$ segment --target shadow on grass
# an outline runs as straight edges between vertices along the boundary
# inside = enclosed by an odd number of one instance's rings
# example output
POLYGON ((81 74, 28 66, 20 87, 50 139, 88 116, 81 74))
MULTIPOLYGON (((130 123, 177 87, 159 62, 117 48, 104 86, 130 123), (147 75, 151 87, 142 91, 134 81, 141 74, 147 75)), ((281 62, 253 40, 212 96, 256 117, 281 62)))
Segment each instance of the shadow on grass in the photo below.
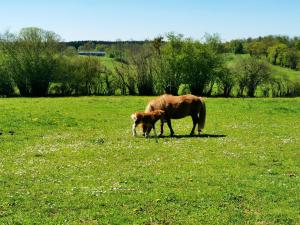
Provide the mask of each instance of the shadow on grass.
MULTIPOLYGON (((177 139, 182 138, 222 138, 227 136, 228 135, 218 134, 201 134, 200 136, 198 135, 182 135, 166 136, 158 136, 158 138, 179 138, 177 139)), ((150 136, 150 138, 155 138, 155 136, 150 136)))

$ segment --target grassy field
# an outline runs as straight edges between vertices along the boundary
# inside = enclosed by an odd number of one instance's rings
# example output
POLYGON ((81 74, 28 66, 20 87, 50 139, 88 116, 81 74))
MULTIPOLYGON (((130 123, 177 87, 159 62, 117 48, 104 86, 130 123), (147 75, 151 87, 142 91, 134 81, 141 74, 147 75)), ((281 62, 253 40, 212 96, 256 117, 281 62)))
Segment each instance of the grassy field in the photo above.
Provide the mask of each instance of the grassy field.
POLYGON ((300 82, 300 71, 298 71, 292 70, 288 68, 284 68, 279 66, 276 66, 272 65, 272 72, 273 76, 277 78, 282 77, 286 77, 290 79, 292 81, 296 81, 300 82))
POLYGON ((115 66, 119 64, 119 62, 118 62, 112 58, 106 57, 100 57, 98 58, 100 62, 100 63, 108 68, 109 70, 114 71, 115 66))
MULTIPOLYGON (((153 138, 132 137, 130 114, 134 111, 143 110, 150 97, 82 97, 78 98, 22 98, 0 99, 0 224, 300 224, 300 98, 282 99, 207 99, 207 124, 202 137, 188 137, 192 124, 190 118, 173 121, 173 128, 177 136, 160 138, 158 145, 153 138)), ((166 135, 170 134, 166 126, 166 135)))

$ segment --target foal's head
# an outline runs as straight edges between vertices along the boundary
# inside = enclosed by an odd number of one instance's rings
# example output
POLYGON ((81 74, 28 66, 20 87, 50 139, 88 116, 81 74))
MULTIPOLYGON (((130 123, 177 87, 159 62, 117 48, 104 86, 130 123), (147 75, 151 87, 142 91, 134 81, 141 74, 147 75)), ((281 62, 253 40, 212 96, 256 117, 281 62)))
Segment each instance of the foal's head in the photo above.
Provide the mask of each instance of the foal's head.
MULTIPOLYGON (((154 121, 153 125, 157 120, 161 119, 162 120, 163 120, 165 115, 165 111, 161 110, 155 110, 151 112, 146 113, 149 114, 151 114, 154 121)), ((152 124, 148 123, 142 122, 142 127, 144 135, 146 133, 150 133, 150 132, 153 127, 152 128, 152 124)))

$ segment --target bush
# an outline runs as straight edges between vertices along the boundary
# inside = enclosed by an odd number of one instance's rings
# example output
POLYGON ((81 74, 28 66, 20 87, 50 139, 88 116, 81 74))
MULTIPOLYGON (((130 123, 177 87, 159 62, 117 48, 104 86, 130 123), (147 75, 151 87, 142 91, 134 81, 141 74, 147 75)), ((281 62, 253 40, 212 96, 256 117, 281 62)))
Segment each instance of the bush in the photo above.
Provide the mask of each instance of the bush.
POLYGON ((269 64, 266 61, 256 57, 251 57, 249 58, 245 58, 240 60, 235 67, 234 70, 237 77, 238 83, 240 90, 239 89, 239 94, 241 97, 243 93, 245 88, 247 89, 247 95, 250 97, 254 97, 256 90, 258 86, 269 82, 271 73, 269 64))
POLYGON ((292 95, 295 96, 300 96, 300 82, 298 81, 294 83, 293 86, 293 90, 292 95))
POLYGON ((1 60, 0 63, 0 96, 11 96, 15 94, 14 92, 14 88, 13 81, 11 77, 8 73, 8 72, 3 64, 3 59, 0 59, 1 60))
POLYGON ((183 95, 190 94, 190 88, 188 84, 182 84, 179 86, 178 95, 183 95))
POLYGON ((100 62, 97 58, 89 56, 75 56, 73 57, 67 57, 61 58, 60 65, 60 72, 56 75, 55 79, 55 83, 59 83, 60 84, 55 86, 55 90, 62 95, 91 95, 100 94, 102 84, 102 80, 101 73, 106 70, 100 63, 100 62))
POLYGON ((49 85, 56 71, 58 64, 57 56, 59 49, 59 42, 60 38, 54 33, 37 28, 24 28, 17 35, 9 33, 7 33, 1 37, 0 48, 2 51, 6 60, 7 70, 16 84, 22 96, 44 96, 48 94, 49 85))

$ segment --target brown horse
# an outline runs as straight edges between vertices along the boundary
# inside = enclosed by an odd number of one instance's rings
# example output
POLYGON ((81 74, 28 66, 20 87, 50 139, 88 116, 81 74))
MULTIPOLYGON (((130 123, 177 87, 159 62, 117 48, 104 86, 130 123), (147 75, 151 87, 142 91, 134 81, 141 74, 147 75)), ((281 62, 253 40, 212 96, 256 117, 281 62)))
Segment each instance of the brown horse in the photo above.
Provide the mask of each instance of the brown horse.
MULTIPOLYGON (((206 114, 206 110, 205 103, 203 98, 192 95, 175 96, 171 95, 165 95, 160 96, 156 99, 149 102, 144 112, 151 112, 159 109, 165 111, 164 119, 161 119, 161 131, 160 136, 163 135, 163 128, 164 122, 167 122, 168 128, 169 126, 171 136, 173 136, 174 132, 171 125, 171 119, 178 119, 183 118, 187 116, 192 116, 193 126, 190 135, 194 135, 195 128, 198 123, 198 134, 199 136, 205 124, 206 114)), ((143 124, 143 133, 149 133, 151 129, 143 124)))

